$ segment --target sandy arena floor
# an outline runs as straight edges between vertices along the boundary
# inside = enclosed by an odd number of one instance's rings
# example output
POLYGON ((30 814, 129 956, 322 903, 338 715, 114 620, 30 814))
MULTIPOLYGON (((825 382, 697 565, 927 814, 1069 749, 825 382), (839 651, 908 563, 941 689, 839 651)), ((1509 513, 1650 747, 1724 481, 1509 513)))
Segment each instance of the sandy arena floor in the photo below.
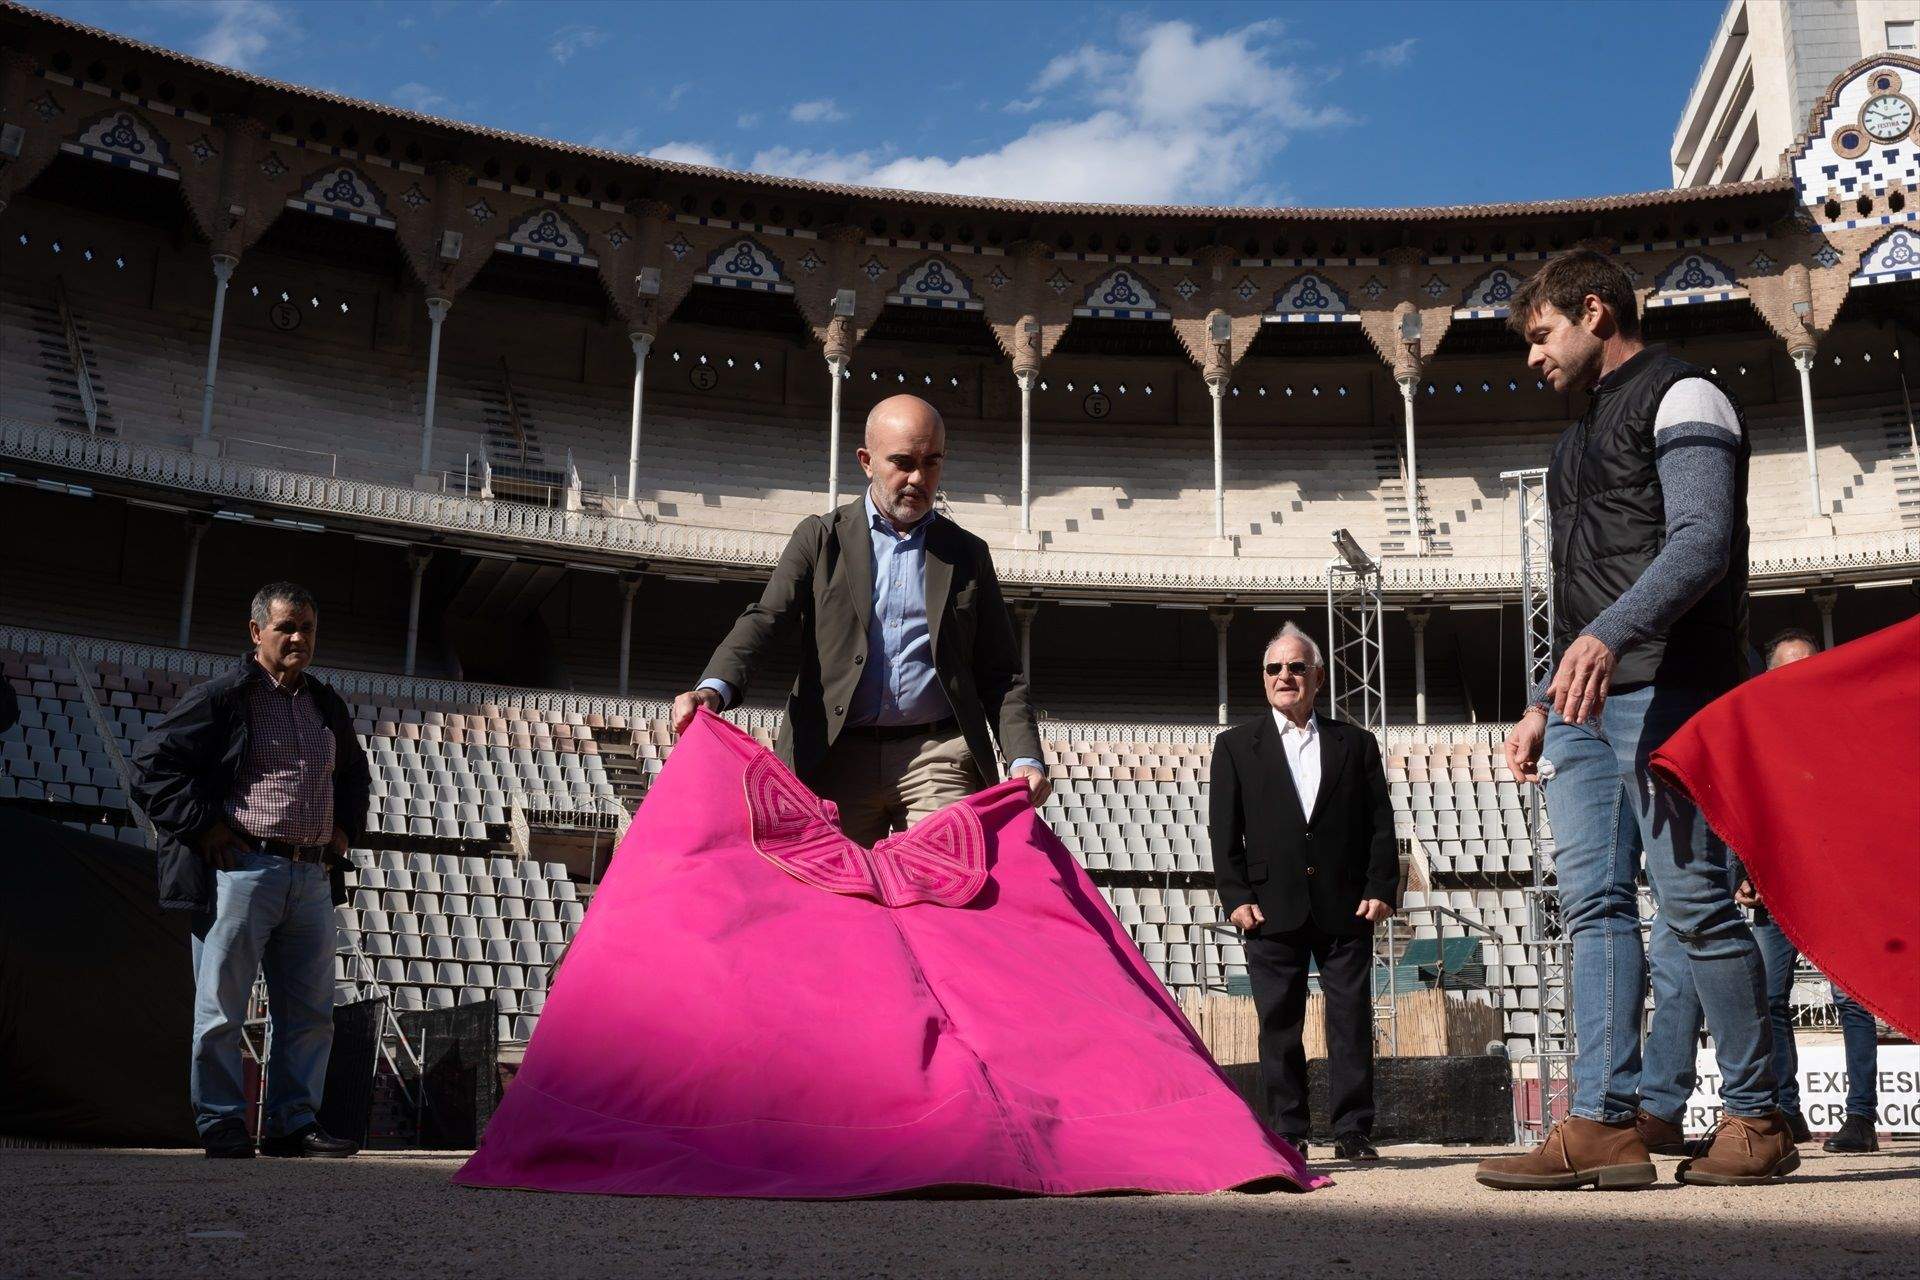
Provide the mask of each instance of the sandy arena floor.
POLYGON ((1323 1165, 1338 1185, 1312 1194, 799 1203, 611 1198, 461 1190, 445 1181, 460 1161, 441 1153, 377 1153, 338 1163, 265 1160, 212 1164, 195 1152, 0 1150, 0 1275, 11 1276, 545 1276, 1088 1276, 1458 1275, 1850 1277, 1920 1277, 1920 1142, 1905 1141, 1863 1158, 1810 1153, 1798 1173, 1780 1186, 1737 1190, 1684 1187, 1669 1181, 1635 1193, 1500 1193, 1478 1187, 1470 1173, 1482 1150, 1393 1147, 1379 1166, 1323 1165))

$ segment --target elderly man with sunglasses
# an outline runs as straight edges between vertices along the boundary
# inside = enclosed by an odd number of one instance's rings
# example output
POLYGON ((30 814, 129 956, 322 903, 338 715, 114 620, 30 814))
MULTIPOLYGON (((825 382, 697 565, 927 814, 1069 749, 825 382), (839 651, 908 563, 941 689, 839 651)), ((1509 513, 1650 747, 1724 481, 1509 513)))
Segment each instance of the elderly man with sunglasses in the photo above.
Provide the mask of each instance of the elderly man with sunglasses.
POLYGON ((1268 643, 1261 667, 1269 712, 1218 735, 1211 772, 1210 831, 1221 904, 1246 937, 1247 964, 1260 1021, 1260 1056, 1268 1120, 1304 1154, 1309 1128, 1303 1031, 1309 961, 1317 961, 1324 1000, 1336 1158, 1376 1160, 1370 1137, 1373 1122, 1372 927, 1396 909, 1399 876, 1389 792, 1379 744, 1371 733, 1313 710, 1326 675, 1321 651, 1308 635, 1289 622, 1268 643))

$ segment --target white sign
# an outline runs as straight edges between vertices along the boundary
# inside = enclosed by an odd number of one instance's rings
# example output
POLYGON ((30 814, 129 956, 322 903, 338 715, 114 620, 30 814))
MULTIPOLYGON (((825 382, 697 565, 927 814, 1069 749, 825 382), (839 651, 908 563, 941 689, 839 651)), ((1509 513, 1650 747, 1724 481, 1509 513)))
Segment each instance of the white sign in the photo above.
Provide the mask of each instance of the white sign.
MULTIPOLYGON (((1801 1111, 1811 1129, 1821 1133, 1838 1129, 1845 1118, 1848 1082, 1843 1044, 1837 1041, 1799 1046, 1798 1073, 1801 1111)), ((1877 1128, 1881 1133, 1920 1133, 1920 1045, 1879 1045, 1877 1055, 1877 1128)), ((1720 1115, 1720 1074, 1711 1046, 1699 1053, 1696 1069, 1699 1082, 1688 1106, 1682 1125, 1688 1133, 1704 1133, 1720 1115)))

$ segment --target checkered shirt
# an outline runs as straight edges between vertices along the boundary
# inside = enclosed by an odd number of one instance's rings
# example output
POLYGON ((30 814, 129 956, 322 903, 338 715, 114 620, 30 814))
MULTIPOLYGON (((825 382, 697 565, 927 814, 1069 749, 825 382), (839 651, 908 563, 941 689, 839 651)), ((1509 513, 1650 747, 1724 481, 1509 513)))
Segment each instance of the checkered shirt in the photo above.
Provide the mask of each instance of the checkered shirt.
POLYGON ((334 824, 332 779, 337 745, 304 678, 294 685, 278 684, 263 670, 244 687, 243 704, 249 728, 248 751, 237 772, 226 808, 233 827, 260 839, 277 839, 308 846, 330 840, 334 824))

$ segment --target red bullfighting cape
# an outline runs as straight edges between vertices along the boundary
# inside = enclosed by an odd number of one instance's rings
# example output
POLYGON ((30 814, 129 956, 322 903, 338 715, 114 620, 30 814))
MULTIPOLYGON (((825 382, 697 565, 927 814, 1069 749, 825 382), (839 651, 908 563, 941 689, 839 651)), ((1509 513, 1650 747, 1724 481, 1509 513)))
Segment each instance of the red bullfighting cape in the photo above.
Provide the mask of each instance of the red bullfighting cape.
POLYGON ((1317 1185, 1294 1151, 1255 1118, 1211 1058, 1080 867, 1034 812, 1021 782, 1005 782, 952 805, 869 851, 842 835, 832 810, 751 737, 703 710, 680 740, 633 822, 557 975, 522 1068, 458 1181, 469 1185, 602 1193, 851 1198, 942 1185, 1056 1194, 1125 1189, 1199 1193, 1272 1179, 1289 1188, 1317 1185))
POLYGON ((1687 793, 1740 859, 1770 912, 1800 951, 1847 992, 1905 1034, 1920 1039, 1920 740, 1920 617, 1750 680, 1703 710, 1652 755, 1651 769, 1687 793))

